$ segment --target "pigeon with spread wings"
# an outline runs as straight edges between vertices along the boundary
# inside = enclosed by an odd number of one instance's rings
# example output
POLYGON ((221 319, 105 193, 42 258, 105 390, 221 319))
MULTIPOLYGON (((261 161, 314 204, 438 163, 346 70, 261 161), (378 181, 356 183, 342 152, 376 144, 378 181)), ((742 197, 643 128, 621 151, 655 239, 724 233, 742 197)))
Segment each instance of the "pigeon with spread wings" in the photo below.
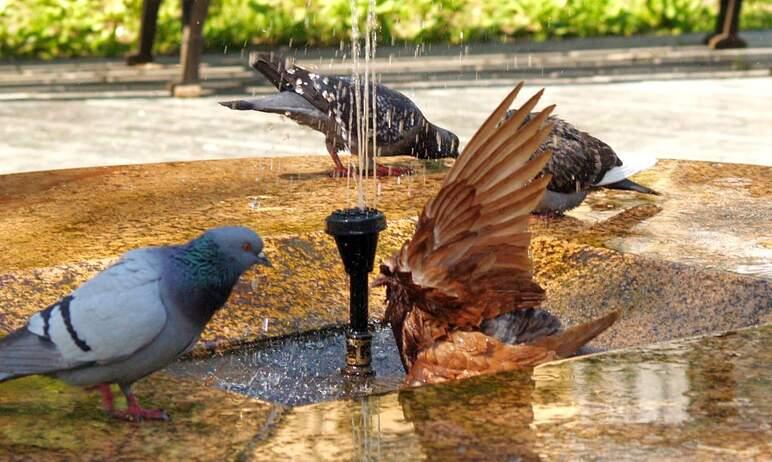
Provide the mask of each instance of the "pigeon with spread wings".
POLYGON ((533 155, 552 129, 546 120, 555 106, 550 106, 523 123, 542 95, 542 90, 532 97, 503 123, 499 123, 522 86, 522 82, 505 99, 474 135, 447 175, 437 196, 427 203, 419 218, 414 236, 394 255, 380 266, 380 274, 373 284, 386 287, 387 306, 385 318, 391 325, 409 383, 429 383, 534 365, 572 354, 611 325, 619 317, 616 312, 561 332, 556 317, 535 308, 544 300, 544 291, 532 278, 529 244, 528 216, 540 201, 552 177, 539 174, 550 159, 549 151, 533 155), (527 327, 526 332, 516 328, 515 324, 527 327))

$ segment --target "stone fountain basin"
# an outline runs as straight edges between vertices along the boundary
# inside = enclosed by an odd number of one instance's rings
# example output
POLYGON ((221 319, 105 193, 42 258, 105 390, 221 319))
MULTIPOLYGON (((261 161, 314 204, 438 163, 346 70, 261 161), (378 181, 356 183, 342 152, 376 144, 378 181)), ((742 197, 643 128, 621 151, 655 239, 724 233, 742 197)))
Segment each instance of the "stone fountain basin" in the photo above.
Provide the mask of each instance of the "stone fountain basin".
MULTIPOLYGON (((347 321, 347 284, 333 241, 321 231, 324 218, 332 209, 354 204, 353 183, 327 178, 323 170, 329 166, 320 158, 285 158, 194 162, 83 169, 0 176, 0 307, 0 330, 20 327, 28 315, 44 307, 104 267, 119 254, 134 247, 184 241, 210 226, 244 224, 263 234, 274 268, 246 274, 225 308, 216 316, 193 353, 202 363, 183 363, 175 378, 161 373, 141 385, 151 401, 182 415, 175 429, 197 429, 183 440, 201 450, 200 457, 215 460, 238 453, 258 458, 249 448, 261 446, 285 411, 284 406, 203 387, 202 382, 245 393, 242 382, 226 384, 211 370, 240 355, 255 352, 242 348, 267 341, 299 346, 303 358, 314 354, 307 347, 321 341, 327 360, 315 363, 334 372, 335 329, 347 321), (240 428, 231 435, 216 428, 222 422, 240 428), (322 329, 316 337, 283 338, 322 329), (213 352, 222 353, 237 349, 234 355, 208 359, 213 352), (172 395, 169 388, 186 390, 182 397, 172 395), (185 375, 199 377, 194 381, 178 378, 185 375)), ((622 320, 592 344, 600 350, 634 347, 762 324, 769 321, 772 308, 772 248, 769 167, 664 160, 635 179, 663 192, 663 196, 644 196, 630 193, 598 192, 564 219, 532 219, 535 278, 548 290, 546 307, 570 326, 614 309, 623 310, 622 320)), ((42 429, 41 422, 30 417, 50 412, 70 423, 98 420, 97 428, 107 428, 96 408, 97 400, 48 380, 36 378, 0 385, 0 415, 11 415, 19 430, 44 434, 39 447, 13 429, 0 432, 0 447, 67 453, 79 439, 42 429)), ((377 259, 390 255, 411 235, 419 209, 440 186, 445 163, 412 163, 420 173, 412 178, 383 180, 367 194, 387 216, 389 227, 382 235, 377 259)), ((383 315, 382 292, 371 295, 371 317, 377 321, 383 315)), ((400 378, 388 350, 380 360, 388 366, 382 378, 400 378)), ((297 401, 278 399, 274 394, 273 401, 291 404, 337 398, 335 393, 297 401)), ((95 449, 96 458, 123 451, 131 445, 95 449)), ((369 392, 396 388, 398 380, 386 381, 369 392)), ((276 361, 274 370, 293 369, 293 364, 276 361)), ((157 437, 144 429, 134 442, 157 437)), ((146 446, 173 452, 166 443, 146 446)), ((759 349, 759 361, 767 355, 769 346, 759 349)), ((568 371, 568 383, 581 383, 568 371)), ((365 439, 354 450, 370 447, 365 439)))

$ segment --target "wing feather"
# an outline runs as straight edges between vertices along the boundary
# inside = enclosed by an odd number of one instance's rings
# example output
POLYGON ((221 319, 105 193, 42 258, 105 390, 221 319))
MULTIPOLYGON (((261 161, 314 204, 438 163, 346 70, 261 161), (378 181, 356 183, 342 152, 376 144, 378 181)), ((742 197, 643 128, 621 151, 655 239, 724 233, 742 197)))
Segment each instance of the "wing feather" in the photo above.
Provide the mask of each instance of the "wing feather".
POLYGON ((74 365, 90 362, 107 363, 126 357, 150 343, 161 331, 167 320, 166 309, 160 297, 161 272, 159 263, 151 249, 140 249, 126 254, 122 259, 82 285, 71 294, 47 309, 34 315, 27 324, 27 330, 52 342, 65 362, 74 365))
POLYGON ((411 272, 413 283, 425 289, 426 301, 421 307, 439 320, 460 327, 478 325, 484 320, 515 309, 535 306, 543 299, 543 290, 532 279, 530 259, 528 253, 530 238, 527 227, 529 214, 541 199, 550 180, 549 176, 538 176, 550 158, 549 152, 534 156, 537 149, 550 133, 552 126, 546 122, 554 106, 547 107, 522 126, 523 121, 539 101, 542 91, 537 92, 504 123, 499 124, 522 86, 520 82, 479 129, 449 172, 437 196, 427 203, 421 215, 413 238, 404 245, 396 261, 400 271, 411 272))
MULTIPOLYGON (((497 126, 506 114, 508 109, 525 83, 521 81, 510 93, 486 120, 470 140, 464 150, 466 152, 473 152, 483 145, 492 132, 496 130, 497 126)), ((465 165, 472 160, 472 156, 460 156, 446 177, 443 184, 446 185, 456 180, 461 172, 465 170, 465 165)))

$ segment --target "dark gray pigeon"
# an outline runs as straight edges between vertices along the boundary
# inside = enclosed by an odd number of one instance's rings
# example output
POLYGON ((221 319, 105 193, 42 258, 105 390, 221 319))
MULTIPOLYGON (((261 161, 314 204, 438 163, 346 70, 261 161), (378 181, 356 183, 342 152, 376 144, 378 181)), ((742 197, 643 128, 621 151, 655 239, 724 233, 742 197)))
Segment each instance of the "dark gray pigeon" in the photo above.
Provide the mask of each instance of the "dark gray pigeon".
MULTIPOLYGON (((280 93, 256 99, 221 102, 223 106, 238 110, 253 110, 270 113, 282 114, 302 125, 312 128, 326 135, 326 147, 335 164, 334 175, 345 175, 349 172, 337 155, 338 151, 345 149, 358 156, 357 109, 354 83, 351 78, 319 75, 292 64, 288 65, 284 58, 263 54, 254 54, 251 58, 251 66, 263 75, 278 89, 280 93)), ((374 90, 376 103, 376 146, 378 156, 408 155, 423 159, 433 159, 458 156, 459 141, 455 134, 429 122, 415 104, 403 94, 380 85, 370 86, 369 99, 371 103, 374 90)), ((405 169, 376 166, 378 175, 401 175, 410 171, 405 169)), ((364 85, 361 84, 360 94, 364 97, 364 85)), ((374 152, 371 144, 367 152, 374 152)))
POLYGON ((164 367, 192 348, 211 317, 225 303, 241 274, 255 264, 271 266, 263 251, 263 241, 252 230, 241 227, 222 227, 210 230, 196 239, 182 245, 137 249, 124 254, 118 261, 54 304, 32 316, 26 326, 0 340, 0 382, 34 374, 56 377, 72 385, 99 388, 105 409, 116 417, 133 420, 169 418, 162 410, 143 409, 130 389, 134 382, 164 367), (118 411, 113 406, 112 382, 118 384, 128 403, 127 410, 118 411))
MULTIPOLYGON (((627 156, 622 160, 609 145, 585 132, 579 130, 571 124, 555 116, 550 116, 546 122, 553 125, 551 136, 536 150, 535 157, 547 150, 552 151, 552 157, 543 170, 553 176, 541 203, 535 208, 534 213, 541 214, 560 214, 581 204, 592 189, 602 188, 634 191, 647 194, 659 194, 653 190, 629 180, 629 177, 656 164, 656 158, 652 156, 627 156)), ((532 113, 525 117, 523 124, 527 123, 537 113, 532 113)), ((510 110, 503 120, 509 119, 516 110, 510 110)))

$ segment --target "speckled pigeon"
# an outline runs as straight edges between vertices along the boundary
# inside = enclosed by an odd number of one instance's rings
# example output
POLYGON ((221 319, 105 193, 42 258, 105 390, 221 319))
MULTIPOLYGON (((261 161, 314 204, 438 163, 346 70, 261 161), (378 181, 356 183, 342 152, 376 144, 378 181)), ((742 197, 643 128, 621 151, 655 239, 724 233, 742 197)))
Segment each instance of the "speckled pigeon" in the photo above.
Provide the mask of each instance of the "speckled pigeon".
MULTIPOLYGON (((256 99, 221 102, 223 106, 238 110, 254 110, 263 112, 283 114, 300 124, 310 127, 325 134, 327 149, 335 164, 334 174, 343 176, 349 173, 337 155, 338 151, 347 148, 353 155, 358 155, 357 108, 354 83, 351 78, 319 75, 295 65, 288 65, 284 58, 263 54, 256 54, 251 57, 251 66, 263 75, 278 89, 280 93, 256 99)), ((423 159, 434 159, 446 157, 457 157, 459 142, 456 135, 429 122, 415 104, 403 94, 379 84, 370 87, 369 101, 372 108, 372 92, 375 91, 376 106, 376 146, 378 156, 408 155, 423 159)), ((378 175, 401 175, 407 173, 408 169, 375 166, 378 175)), ((364 85, 361 84, 360 96, 365 97, 364 85)), ((372 145, 367 151, 373 152, 372 145)))
POLYGON ((271 266, 263 251, 263 241, 252 230, 242 227, 222 227, 210 230, 187 244, 137 249, 126 253, 115 263, 54 304, 32 316, 26 325, 0 340, 0 382, 34 374, 56 377, 72 385, 99 388, 105 410, 116 417, 131 420, 154 419, 167 420, 168 416, 162 411, 141 408, 130 388, 134 382, 164 367, 192 348, 211 317, 225 303, 241 274, 255 264, 271 266), (118 384, 128 403, 127 410, 116 410, 113 405, 112 383, 118 384))
MULTIPOLYGON (((552 157, 545 167, 544 172, 551 174, 552 179, 543 198, 533 212, 540 214, 560 214, 581 204, 591 189, 602 188, 635 191, 647 194, 659 194, 653 190, 629 180, 629 176, 651 167, 657 162, 654 156, 627 156, 622 160, 609 145, 555 116, 550 116, 546 122, 553 125, 551 136, 538 147, 534 157, 546 151, 552 152, 552 157)), ((522 124, 531 120, 537 113, 530 113, 522 124)), ((508 119, 516 111, 510 110, 504 120, 508 119)))

